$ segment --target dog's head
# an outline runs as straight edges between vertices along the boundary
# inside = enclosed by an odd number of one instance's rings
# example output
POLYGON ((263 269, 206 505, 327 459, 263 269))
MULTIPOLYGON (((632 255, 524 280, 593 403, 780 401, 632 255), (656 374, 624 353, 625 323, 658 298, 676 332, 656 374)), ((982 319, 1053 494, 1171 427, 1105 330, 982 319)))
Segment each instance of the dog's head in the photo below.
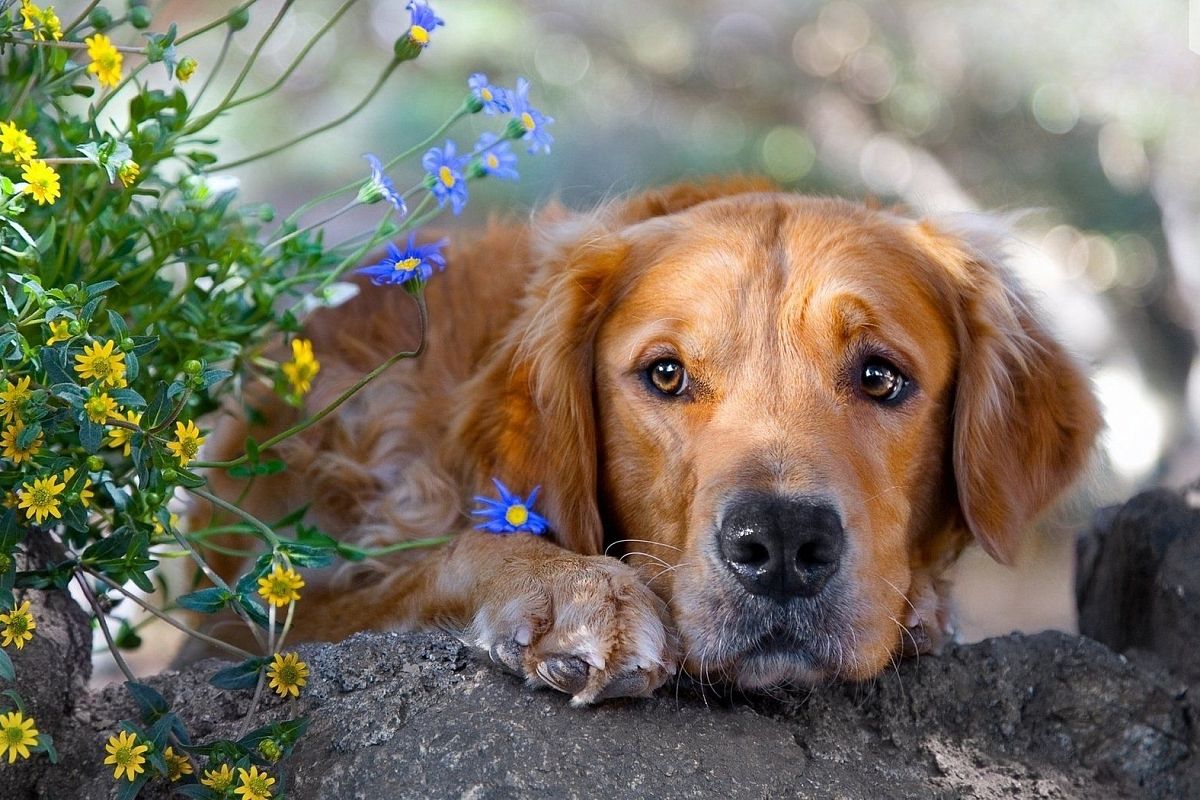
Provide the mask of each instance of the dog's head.
POLYGON ((669 604, 683 644, 686 666, 751 686, 875 675, 902 646, 929 579, 953 560, 971 535, 999 561, 1012 560, 1020 533, 1081 471, 1100 421, 1085 377, 1034 317, 1015 282, 983 243, 968 236, 848 202, 805 198, 736 183, 667 189, 586 218, 554 222, 519 322, 484 381, 503 387, 486 413, 490 462, 483 471, 525 490, 538 483, 559 543, 582 553, 624 552, 669 604))

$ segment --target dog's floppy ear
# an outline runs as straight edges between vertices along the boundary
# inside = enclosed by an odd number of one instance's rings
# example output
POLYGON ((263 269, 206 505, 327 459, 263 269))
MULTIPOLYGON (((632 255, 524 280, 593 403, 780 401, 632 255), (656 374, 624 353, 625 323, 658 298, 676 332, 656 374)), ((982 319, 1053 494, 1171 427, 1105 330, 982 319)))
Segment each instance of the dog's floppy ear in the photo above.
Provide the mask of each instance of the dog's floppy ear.
POLYGON ((1077 364, 1030 311, 1028 299, 1002 262, 1003 239, 983 229, 960 225, 954 232, 942 233, 926 222, 918 226, 937 258, 950 271, 957 314, 959 360, 953 410, 953 468, 959 506, 967 527, 988 553, 1001 563, 1013 563, 1023 530, 1077 478, 1085 466, 1103 420, 1088 381, 1077 364))
POLYGON ((531 276, 517 317, 478 373, 464 388, 466 400, 455 422, 455 435, 470 455, 468 482, 487 495, 494 492, 487 479, 494 476, 515 492, 525 494, 540 484, 542 488, 536 509, 550 520, 556 540, 567 549, 588 555, 602 552, 603 533, 597 501, 597 439, 593 388, 594 341, 603 318, 635 275, 637 265, 630 263, 630 246, 619 234, 627 226, 656 217, 668 215, 713 198, 770 188, 765 181, 738 178, 670 187, 609 204, 589 215, 573 215, 556 206, 546 210, 535 224, 541 239, 531 248, 531 276))

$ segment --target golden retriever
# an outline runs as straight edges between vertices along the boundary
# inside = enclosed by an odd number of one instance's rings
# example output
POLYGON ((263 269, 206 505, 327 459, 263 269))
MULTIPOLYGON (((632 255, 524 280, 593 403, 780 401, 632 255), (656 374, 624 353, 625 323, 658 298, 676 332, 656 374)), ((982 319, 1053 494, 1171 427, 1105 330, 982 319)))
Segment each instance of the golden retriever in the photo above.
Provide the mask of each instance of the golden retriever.
MULTIPOLYGON (((297 615, 300 637, 337 639, 360 629, 447 628, 529 680, 570 694, 575 704, 651 693, 678 669, 751 688, 872 677, 901 653, 935 647, 947 622, 943 573, 972 537, 1001 562, 1012 560, 1022 530, 1070 484, 1087 460, 1101 420, 1086 377, 1042 325, 987 238, 854 203, 778 192, 756 180, 734 179, 666 188, 577 215, 552 206, 528 226, 496 224, 450 245, 447 269, 428 283, 428 350, 394 367, 322 423, 276 449, 289 469, 252 485, 244 505, 268 520, 310 503, 308 521, 337 537, 370 547, 453 533, 452 543, 311 575, 297 615), (536 509, 551 525, 545 536, 478 532, 471 497, 494 495, 493 477, 523 495, 540 485, 536 509)), ((305 404, 310 414, 393 353, 417 346, 418 320, 413 299, 399 288, 364 285, 352 301, 311 315, 305 330, 323 367, 305 404)), ((268 421, 261 428, 227 415, 212 438, 210 457, 235 457, 249 434, 261 441, 296 417, 265 393, 246 398, 268 421)), ((214 473, 220 493, 237 498, 245 484, 214 473)))

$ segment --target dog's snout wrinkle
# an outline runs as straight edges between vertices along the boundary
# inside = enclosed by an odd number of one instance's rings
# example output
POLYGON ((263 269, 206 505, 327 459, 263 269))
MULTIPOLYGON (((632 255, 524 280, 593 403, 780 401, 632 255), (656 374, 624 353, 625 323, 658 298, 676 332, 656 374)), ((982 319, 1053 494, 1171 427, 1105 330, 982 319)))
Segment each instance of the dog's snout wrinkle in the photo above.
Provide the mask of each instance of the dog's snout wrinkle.
POLYGON ((739 496, 729 507, 717 534, 720 553, 725 565, 748 592, 784 603, 796 598, 812 597, 820 593, 838 568, 845 542, 845 535, 839 514, 828 503, 808 498, 791 498, 769 493, 756 493, 739 496))

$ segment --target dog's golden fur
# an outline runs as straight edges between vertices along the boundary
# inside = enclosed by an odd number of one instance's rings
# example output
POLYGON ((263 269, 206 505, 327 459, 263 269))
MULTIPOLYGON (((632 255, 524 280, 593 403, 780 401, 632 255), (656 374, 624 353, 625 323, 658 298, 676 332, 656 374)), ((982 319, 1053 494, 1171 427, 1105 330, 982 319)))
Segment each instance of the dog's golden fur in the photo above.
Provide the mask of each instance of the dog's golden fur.
MULTIPOLYGON (((849 202, 777 193, 759 182, 736 179, 667 188, 577 216, 552 206, 530 226, 498 224, 450 246, 447 270, 428 284, 428 352, 391 369, 324 422, 277 449, 289 470, 254 484, 245 505, 267 520, 311 502, 309 520, 338 538, 370 546, 455 533, 452 544, 311 575, 297 618, 301 637, 336 639, 365 628, 448 627, 534 682, 567 691, 579 702, 652 692, 679 666, 750 686, 874 675, 902 650, 931 647, 945 621, 941 574, 972 536, 998 560, 1011 560, 1021 532, 1081 470, 1101 421, 1085 378, 1037 319, 986 240, 849 202), (712 541, 726 500, 743 489, 823 496, 840 512, 847 543, 837 579, 821 595, 786 606, 746 594, 723 566, 712 541), (548 538, 473 532, 471 496, 490 493, 493 475, 519 493, 543 486, 538 508, 554 525, 548 538), (864 352, 885 352, 914 382, 913 396, 887 409, 856 391, 864 352), (666 353, 685 363, 695 391, 685 402, 663 401, 643 381, 647 359, 666 353)), ((305 406, 314 411, 397 350, 416 346, 418 329, 413 300, 398 288, 366 286, 341 307, 314 313, 305 327, 323 367, 305 406)), ((247 398, 271 423, 260 431, 236 416, 220 419, 208 455, 223 460, 239 453, 248 434, 261 441, 295 415, 263 392, 247 398)), ((243 486, 214 473, 219 492, 234 498, 243 486)))

